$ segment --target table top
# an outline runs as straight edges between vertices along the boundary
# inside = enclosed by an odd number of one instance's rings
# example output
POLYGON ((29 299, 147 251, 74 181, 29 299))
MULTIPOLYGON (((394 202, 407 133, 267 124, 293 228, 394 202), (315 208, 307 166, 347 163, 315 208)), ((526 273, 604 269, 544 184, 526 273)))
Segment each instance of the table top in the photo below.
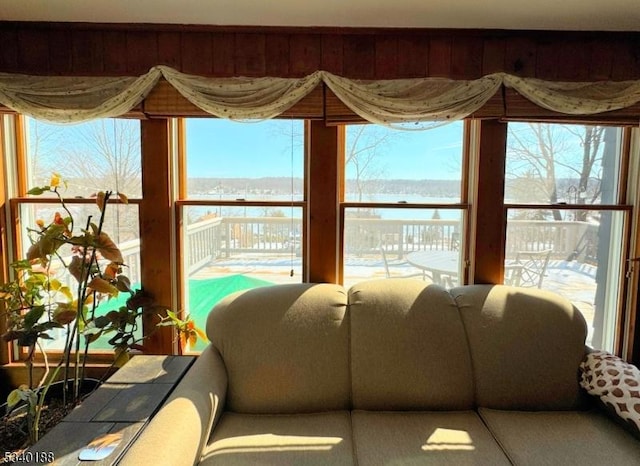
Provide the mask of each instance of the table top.
MULTIPOLYGON (((81 465, 104 466, 116 464, 127 448, 137 437, 195 360, 193 356, 138 355, 134 357, 114 374, 94 392, 33 446, 25 452, 26 457, 40 461, 28 461, 28 464, 41 465, 52 463, 47 459, 55 459, 55 464, 62 466, 81 465), (106 458, 100 461, 83 461, 79 458, 86 449, 98 439, 113 439, 117 439, 116 446, 106 458)), ((97 450, 103 448, 102 442, 95 445, 97 450)))
MULTIPOLYGON (((454 279, 458 276, 460 269, 460 255, 459 251, 442 250, 425 250, 421 251, 415 251, 407 254, 405 260, 416 267, 433 273, 436 281, 441 282, 440 275, 448 275, 454 279)), ((520 282, 520 275, 523 265, 512 260, 506 260, 504 268, 505 274, 504 284, 514 285, 518 286, 520 282)))
POLYGON ((455 275, 459 274, 460 264, 460 251, 440 250, 425 250, 423 251, 416 251, 406 254, 406 260, 413 265, 424 270, 433 271, 446 274, 455 275))

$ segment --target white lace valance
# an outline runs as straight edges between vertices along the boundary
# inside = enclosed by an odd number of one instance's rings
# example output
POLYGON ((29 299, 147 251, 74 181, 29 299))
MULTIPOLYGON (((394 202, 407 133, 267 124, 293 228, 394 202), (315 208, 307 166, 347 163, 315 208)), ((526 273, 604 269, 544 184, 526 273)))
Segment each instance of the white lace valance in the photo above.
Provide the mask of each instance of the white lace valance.
POLYGON ((539 106, 558 112, 573 115, 589 115, 628 107, 640 102, 640 81, 578 83, 552 82, 497 73, 474 80, 453 80, 441 78, 427 78, 384 80, 354 80, 319 71, 302 78, 245 78, 210 78, 185 74, 165 66, 157 66, 141 77, 51 77, 16 75, 0 73, 0 104, 18 112, 49 122, 71 123, 121 115, 138 106, 162 76, 185 98, 204 111, 218 117, 234 119, 266 119, 275 117, 290 108, 322 82, 357 115, 371 122, 391 126, 420 122, 445 122, 462 119, 476 112, 503 86, 512 88, 539 106))
POLYGON ((160 69, 165 79, 185 98, 204 111, 220 118, 239 119, 269 119, 277 116, 294 105, 318 85, 321 79, 321 73, 317 72, 301 79, 264 77, 260 78, 208 78, 184 74, 163 65, 160 69))
POLYGON ((119 116, 129 111, 141 102, 155 85, 161 76, 160 70, 155 68, 148 73, 139 77, 49 77, 17 75, 0 73, 0 103, 17 112, 45 121, 57 123, 75 123, 94 119, 119 116))
POLYGON ((323 80, 339 99, 353 111, 363 118, 374 123, 390 126, 403 123, 426 122, 447 122, 462 119, 478 110, 496 93, 502 84, 500 75, 491 75, 472 81, 462 80, 458 81, 439 78, 406 79, 371 81, 358 81, 324 73, 323 80))
POLYGON ((629 107, 640 101, 640 81, 607 82, 553 82, 530 78, 520 78, 515 76, 503 74, 503 79, 505 86, 512 88, 534 103, 541 107, 561 113, 573 115, 590 115, 629 107))

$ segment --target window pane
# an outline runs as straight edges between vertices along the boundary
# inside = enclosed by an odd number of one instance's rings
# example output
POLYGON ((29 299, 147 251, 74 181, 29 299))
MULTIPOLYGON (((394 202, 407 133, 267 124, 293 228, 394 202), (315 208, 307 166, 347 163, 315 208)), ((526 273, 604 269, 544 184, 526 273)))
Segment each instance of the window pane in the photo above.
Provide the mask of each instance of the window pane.
POLYGON ((459 203, 461 198, 463 122, 456 122, 426 131, 407 131, 395 130, 376 125, 349 125, 346 129, 345 165, 346 175, 345 200, 349 202, 398 202, 421 203, 459 203))
MULTIPOLYGON (((276 207, 211 206, 204 207, 189 206, 182 208, 185 220, 183 231, 183 258, 187 279, 185 284, 187 304, 185 308, 201 328, 205 328, 206 318, 213 305, 225 296, 235 291, 278 283, 294 283, 302 281, 301 239, 302 225, 302 209, 288 206, 276 207)), ((203 349, 203 344, 199 343, 195 350, 203 349)))
MULTIPOLYGON (((139 261, 138 253, 139 249, 139 210, 136 204, 113 204, 109 203, 106 211, 103 229, 120 248, 126 258, 128 250, 135 251, 135 260, 139 261)), ((23 256, 29 246, 29 239, 25 236, 27 228, 35 229, 37 220, 42 219, 46 225, 52 222, 56 212, 66 215, 60 204, 25 204, 20 204, 20 220, 23 250, 23 256)), ((75 223, 73 231, 80 235, 80 230, 86 228, 88 219, 97 224, 99 220, 100 212, 95 204, 80 204, 66 203, 67 207, 74 219, 75 223)), ((127 261, 127 265, 134 266, 127 261)))
POLYGON ((186 151, 187 181, 186 191, 188 199, 234 200, 238 199, 253 200, 303 200, 304 150, 304 122, 300 120, 273 120, 251 123, 242 123, 219 119, 186 119, 186 151))
MULTIPOLYGON (((302 208, 278 203, 304 200, 304 120, 273 120, 257 122, 237 122, 221 119, 186 119, 186 198, 212 201, 208 206, 183 206, 182 257, 185 274, 185 310, 193 316, 197 325, 204 329, 207 314, 216 302, 234 291, 277 283, 302 282, 302 208), (257 206, 251 202, 273 201, 271 206, 257 206), (215 201, 239 201, 234 205, 218 205, 215 201)), ((201 343, 189 350, 201 350, 205 346, 201 343)))
POLYGON ((618 292, 621 288, 621 260, 624 225, 626 213, 621 211, 573 210, 556 211, 546 210, 509 209, 508 214, 505 273, 505 283, 517 286, 543 288, 567 297, 584 314, 588 327, 588 344, 594 347, 612 351, 616 325, 618 292))
MULTIPOLYGON (((134 289, 140 288, 140 245, 139 234, 137 230, 138 220, 138 206, 133 204, 125 205, 108 204, 103 229, 118 246, 123 256, 125 265, 123 273, 129 278, 134 289), (120 228, 115 227, 120 224, 120 228)), ((59 204, 20 204, 19 215, 22 237, 22 257, 25 257, 31 243, 26 228, 37 229, 36 220, 42 219, 46 225, 50 224, 57 212, 67 216, 59 204)), ((73 233, 80 236, 82 229, 86 228, 87 222, 90 217, 92 222, 98 224, 100 212, 95 204, 66 204, 74 220, 73 233)), ((66 285, 70 287, 74 295, 77 288, 77 282, 63 266, 62 260, 68 265, 73 254, 70 245, 64 245, 58 251, 60 257, 52 261, 49 273, 66 285)), ((64 346, 66 335, 66 329, 55 329, 49 332, 53 340, 41 339, 44 350, 50 349, 61 350, 64 346)), ((122 293, 118 297, 111 300, 103 299, 96 310, 97 315, 104 315, 111 310, 117 309, 124 304, 130 294, 122 293)), ((90 346, 91 351, 109 351, 113 348, 107 342, 113 335, 101 337, 90 346)), ((141 338, 141 325, 136 335, 141 338)))
POLYGON ((621 129, 613 127, 527 123, 509 123, 506 168, 505 201, 509 203, 532 203, 541 204, 554 203, 581 204, 613 204, 617 202, 620 153, 621 145, 621 129))
POLYGON ((63 193, 67 197, 88 197, 95 192, 110 190, 123 193, 132 198, 141 198, 141 190, 140 123, 136 120, 112 119, 104 119, 73 125, 58 125, 41 122, 31 118, 26 118, 27 143, 28 187, 47 185, 53 172, 59 173, 63 179, 69 182, 69 188, 63 193))
POLYGON ((376 209, 348 208, 345 211, 344 266, 344 282, 347 287, 362 280, 378 278, 401 277, 413 278, 438 283, 448 287, 459 284, 461 257, 460 247, 463 211, 459 209, 376 209))

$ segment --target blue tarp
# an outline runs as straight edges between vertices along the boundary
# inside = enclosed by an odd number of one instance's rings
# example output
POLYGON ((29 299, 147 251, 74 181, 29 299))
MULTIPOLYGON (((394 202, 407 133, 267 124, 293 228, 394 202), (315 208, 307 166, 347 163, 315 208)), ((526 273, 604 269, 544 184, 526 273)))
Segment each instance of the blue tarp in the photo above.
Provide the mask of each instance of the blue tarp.
MULTIPOLYGON (((241 274, 235 274, 216 278, 190 279, 187 284, 188 302, 186 311, 193 318, 196 325, 204 331, 207 316, 213 306, 225 297, 237 291, 270 285, 273 283, 241 274)), ((97 309, 97 315, 104 315, 110 310, 124 306, 129 293, 121 293, 118 297, 102 304, 97 309)), ((94 349, 111 349, 107 342, 114 334, 113 333, 102 337, 90 346, 94 349)), ((190 350, 201 351, 207 345, 199 341, 196 347, 190 350)), ((137 289, 140 285, 134 285, 133 289, 137 289)))

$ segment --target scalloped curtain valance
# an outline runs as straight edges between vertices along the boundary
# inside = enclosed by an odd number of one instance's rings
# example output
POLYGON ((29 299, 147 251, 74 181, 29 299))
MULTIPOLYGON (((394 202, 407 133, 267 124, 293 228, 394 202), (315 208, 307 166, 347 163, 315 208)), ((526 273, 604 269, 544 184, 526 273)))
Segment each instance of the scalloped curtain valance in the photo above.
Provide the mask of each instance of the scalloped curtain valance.
POLYGON ((373 123, 404 128, 407 123, 425 123, 420 128, 464 118, 476 112, 503 86, 513 89, 540 107, 569 115, 590 115, 625 108, 640 102, 640 81, 602 82, 555 82, 529 78, 521 78, 504 73, 491 74, 475 80, 454 80, 442 78, 426 78, 383 80, 352 80, 320 70, 302 78, 259 77, 213 78, 185 74, 166 66, 157 66, 141 77, 48 77, 0 73, 0 104, 20 113, 42 120, 58 123, 77 123, 93 119, 119 116, 133 109, 147 96, 161 77, 171 84, 180 94, 200 109, 217 117, 239 120, 269 119, 277 116, 293 106, 322 82, 347 106, 359 116, 373 123))

